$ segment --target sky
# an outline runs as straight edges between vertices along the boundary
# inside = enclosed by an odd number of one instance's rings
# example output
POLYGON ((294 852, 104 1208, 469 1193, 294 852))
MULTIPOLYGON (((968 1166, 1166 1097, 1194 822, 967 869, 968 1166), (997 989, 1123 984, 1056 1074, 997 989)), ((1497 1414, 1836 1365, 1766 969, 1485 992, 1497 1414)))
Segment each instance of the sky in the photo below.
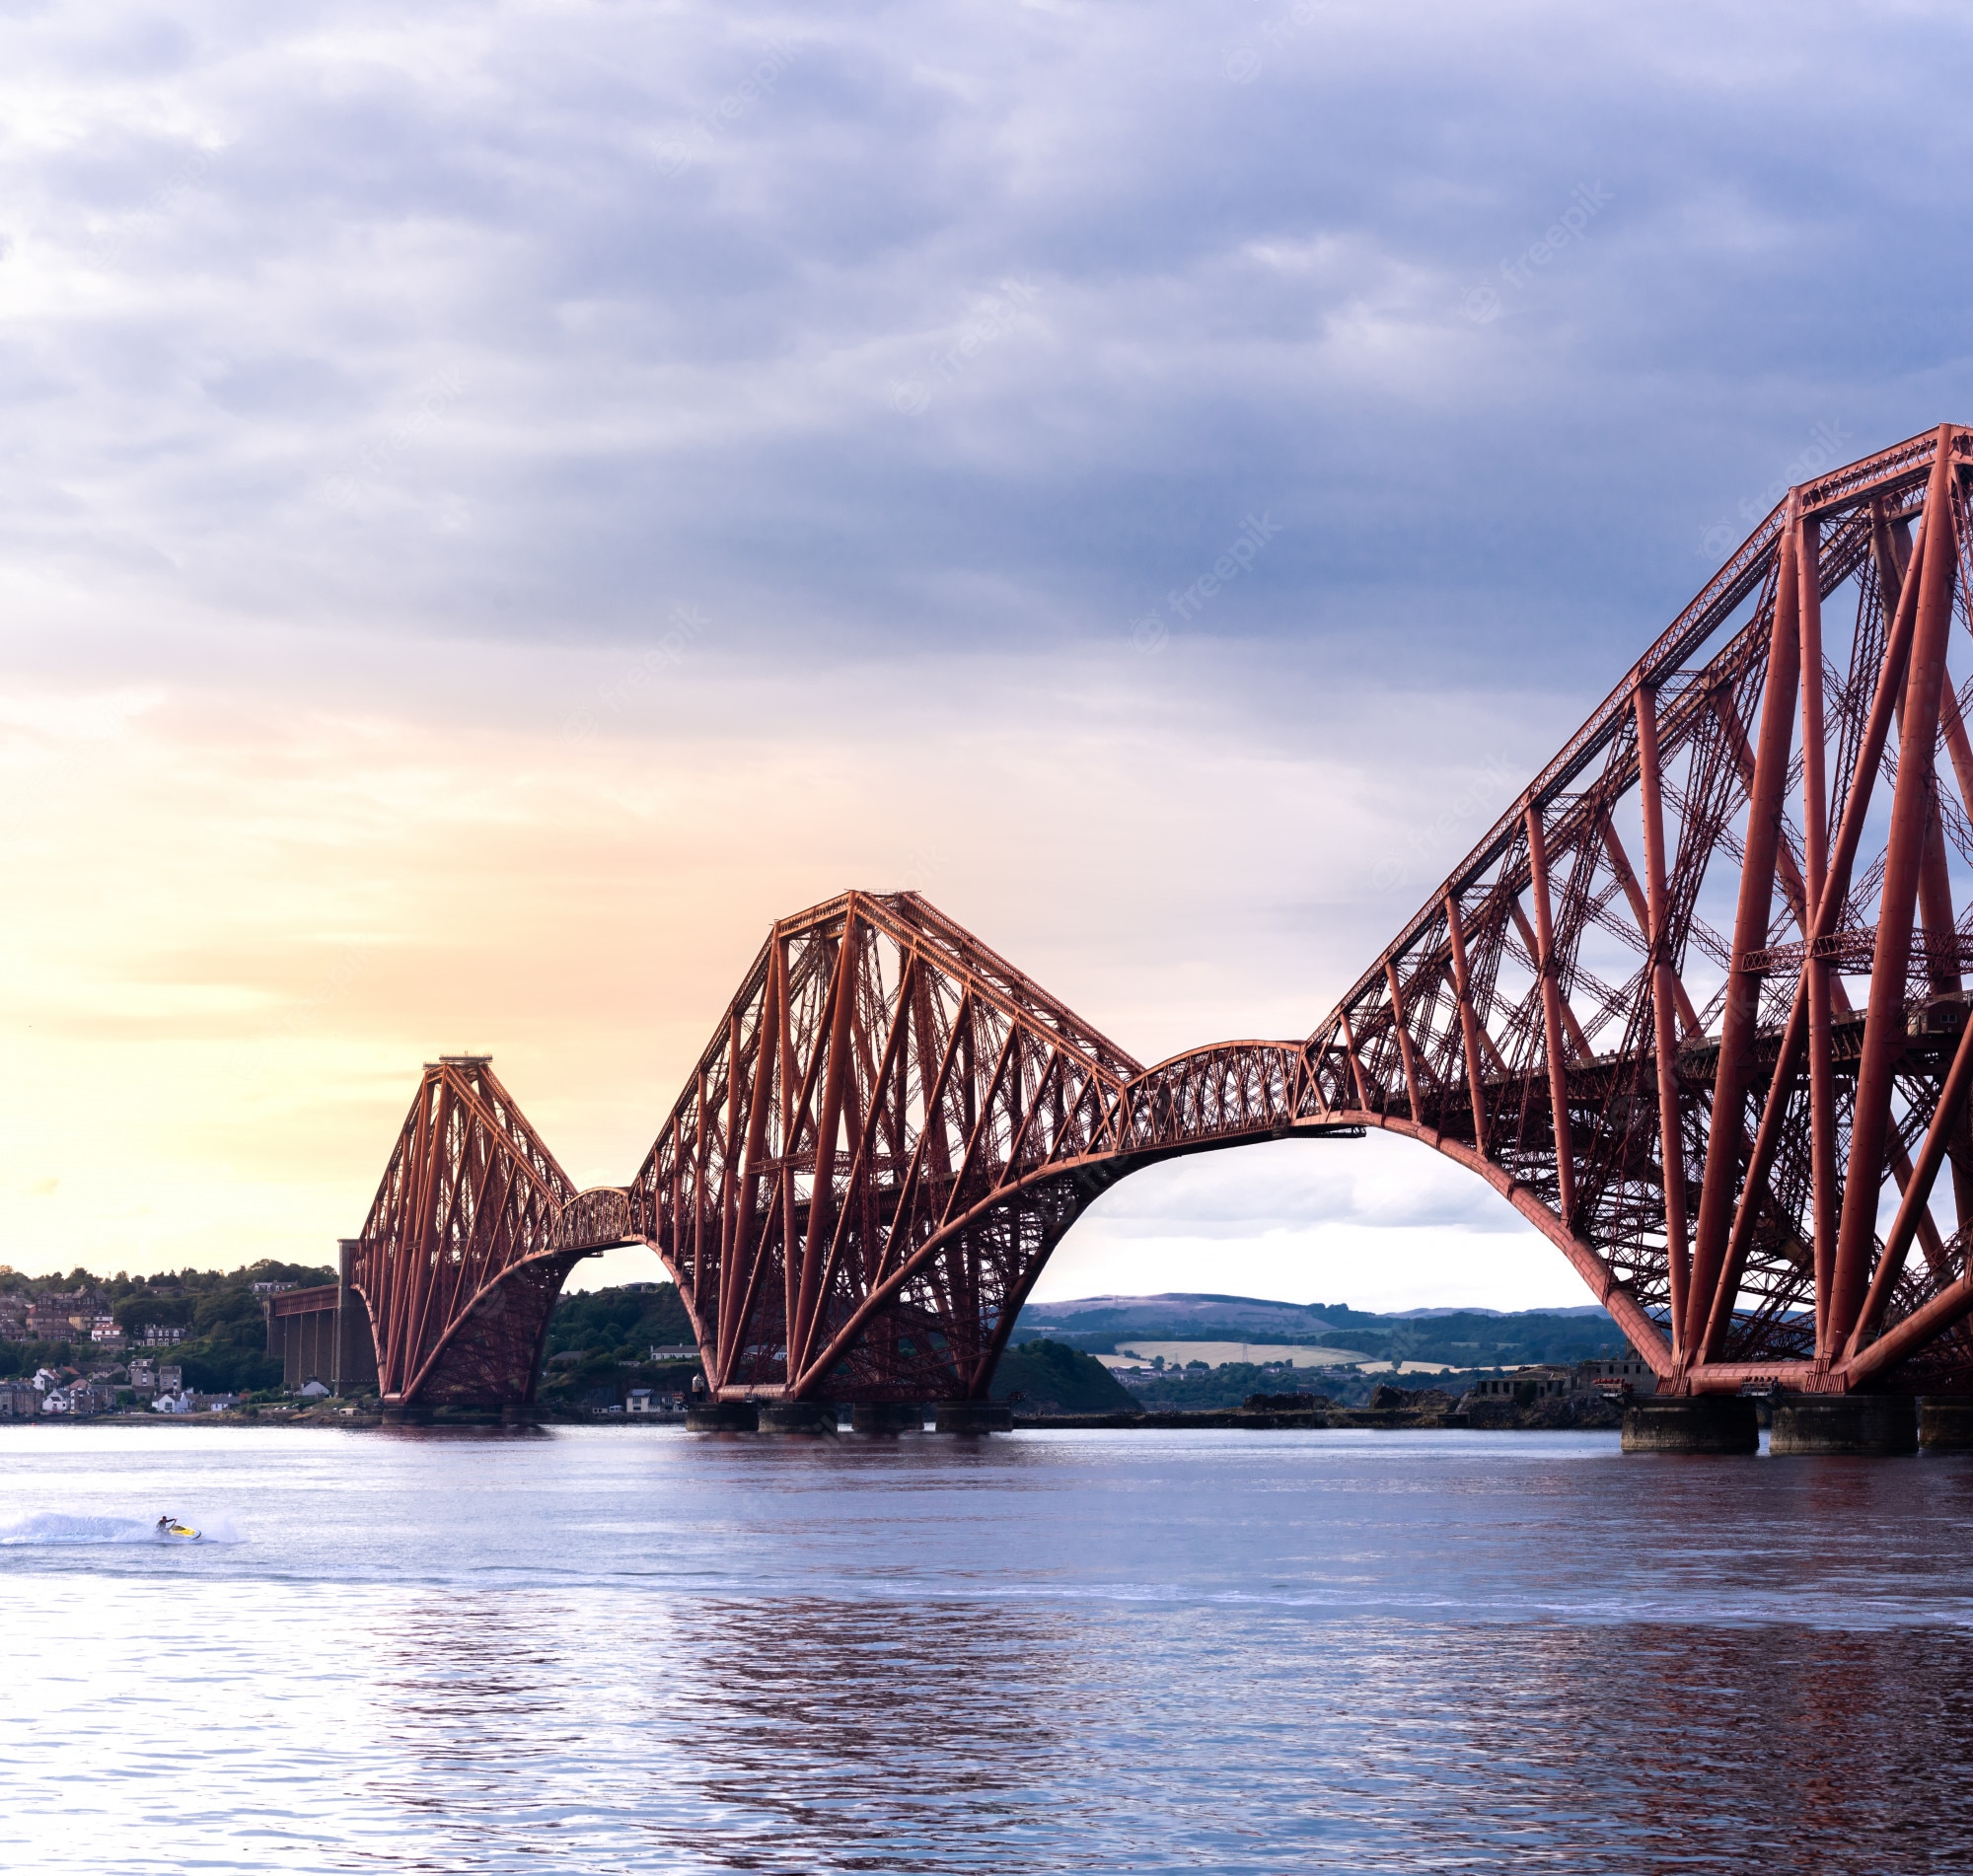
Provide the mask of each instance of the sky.
MULTIPOLYGON (((583 1184, 627 1180, 773 918, 848 887, 918 889, 1144 1061, 1226 1036, 1302 1036, 1788 485, 1972 408, 1967 325, 1970 20, 1942 4, 1605 10, 1534 4, 510 5, 67 7, 0 2, 0 1260, 34 1272, 322 1259, 361 1222, 423 1060, 478 1048, 583 1184)), ((1039 1295, 1207 1289, 1379 1307, 1579 1303, 1580 1282, 1484 1185, 1409 1142, 1262 1147, 1152 1170, 1106 1195, 1056 1256, 1039 1295)), ((648 1255, 617 1253, 579 1280, 658 1273, 648 1255)))

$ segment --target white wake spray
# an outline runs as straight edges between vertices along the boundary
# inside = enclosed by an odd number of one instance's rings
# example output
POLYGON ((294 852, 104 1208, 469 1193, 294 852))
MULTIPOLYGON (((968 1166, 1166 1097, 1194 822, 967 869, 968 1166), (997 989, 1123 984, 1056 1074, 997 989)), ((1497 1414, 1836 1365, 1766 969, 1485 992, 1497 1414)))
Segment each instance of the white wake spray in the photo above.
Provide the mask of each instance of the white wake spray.
POLYGON ((172 1538, 159 1531, 155 1517, 45 1511, 0 1523, 0 1547, 62 1545, 122 1545, 141 1544, 180 1546, 195 1543, 237 1543, 245 1540, 234 1521, 224 1516, 205 1518, 183 1512, 172 1514, 198 1534, 195 1539, 172 1538))

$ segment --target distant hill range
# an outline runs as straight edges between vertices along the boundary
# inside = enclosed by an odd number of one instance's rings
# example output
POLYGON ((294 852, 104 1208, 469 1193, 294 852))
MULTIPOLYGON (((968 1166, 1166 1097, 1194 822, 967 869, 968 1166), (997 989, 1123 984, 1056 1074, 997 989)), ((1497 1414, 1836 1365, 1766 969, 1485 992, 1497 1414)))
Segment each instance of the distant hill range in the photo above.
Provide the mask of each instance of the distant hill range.
POLYGON ((1549 1310, 1510 1312, 1482 1307, 1439 1307, 1389 1313, 1366 1312, 1338 1304, 1300 1304, 1220 1294, 1180 1293, 1154 1296, 1104 1296, 1026 1305, 1012 1335, 1017 1343, 1042 1335, 1091 1353, 1114 1353, 1118 1338, 1168 1341, 1262 1341, 1347 1345, 1376 1358, 1446 1362, 1462 1367, 1510 1366, 1525 1362, 1570 1361, 1623 1349, 1626 1340, 1607 1312, 1597 1305, 1565 1306, 1549 1310))

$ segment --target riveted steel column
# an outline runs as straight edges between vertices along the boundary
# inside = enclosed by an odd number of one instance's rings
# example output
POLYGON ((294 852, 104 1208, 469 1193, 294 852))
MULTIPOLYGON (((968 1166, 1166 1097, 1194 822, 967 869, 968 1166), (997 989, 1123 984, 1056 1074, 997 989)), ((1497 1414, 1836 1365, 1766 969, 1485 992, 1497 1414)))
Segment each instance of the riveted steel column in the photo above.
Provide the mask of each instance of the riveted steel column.
POLYGON ((1885 1158, 1895 1065, 1907 1040, 1904 996, 1923 849, 1933 799, 1933 775, 1945 649, 1951 621, 1952 581, 1957 555, 1952 504, 1950 429, 1941 425, 1927 497, 1924 534, 1914 573, 1919 590, 1911 655, 1906 677, 1899 766, 1894 792, 1863 1044, 1853 1114, 1852 1139, 1827 1325, 1830 1345, 1846 1343, 1863 1303, 1885 1158))
POLYGON ((1538 974, 1540 979, 1557 1162, 1560 1216, 1567 1227, 1574 1229, 1575 1182, 1572 1135, 1568 1104, 1567 1061, 1563 1041, 1563 1007, 1556 960, 1546 844, 1538 807, 1530 806, 1523 817, 1528 841, 1532 896, 1534 900, 1538 974))
POLYGON ((1417 1125, 1425 1122, 1413 1046, 1406 1027, 1402 994, 1394 963, 1386 960, 1385 973, 1392 1009, 1392 1019, 1399 1046, 1403 1072, 1407 1088, 1412 1119, 1417 1125))
POLYGON ((1683 1346, 1699 1348, 1724 1264, 1745 1137, 1744 1105, 1753 1070, 1753 1047, 1759 1013, 1761 974, 1750 965, 1750 956, 1766 948, 1775 878, 1783 798, 1790 757, 1800 653, 1792 555, 1782 552, 1738 899, 1692 1270, 1683 1328, 1683 1346))
POLYGON ((1796 563, 1802 675, 1801 701, 1803 775, 1804 985, 1810 1093, 1812 1253, 1818 1329, 1825 1317, 1837 1238, 1839 1192, 1831 1021, 1831 974, 1828 960, 1817 955, 1813 939, 1828 875, 1828 811, 1819 574, 1819 526, 1815 521, 1797 519, 1790 537, 1796 563))
POLYGON ((1651 997, 1671 1308, 1674 1321, 1681 1321, 1691 1273, 1675 1012, 1676 977, 1670 957, 1666 847, 1663 816, 1655 690, 1640 685, 1633 703, 1637 726, 1646 875, 1647 939, 1651 960, 1651 997))
POLYGON ((1486 1153, 1487 1125, 1479 1047, 1479 1026, 1472 1000, 1464 936, 1456 896, 1448 892, 1444 900, 1448 923, 1455 991, 1458 1002, 1472 1110, 1476 1150, 1486 1153))

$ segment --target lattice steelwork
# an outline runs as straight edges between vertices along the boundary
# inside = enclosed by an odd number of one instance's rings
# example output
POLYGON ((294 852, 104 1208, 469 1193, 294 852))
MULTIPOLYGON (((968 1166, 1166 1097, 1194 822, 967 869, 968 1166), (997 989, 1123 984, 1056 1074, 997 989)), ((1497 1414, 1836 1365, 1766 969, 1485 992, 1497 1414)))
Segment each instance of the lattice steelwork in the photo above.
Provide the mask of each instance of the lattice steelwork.
POLYGON ((917 896, 849 894, 776 925, 631 1187, 576 1193, 480 1061, 430 1067, 365 1232, 359 1284, 372 1309, 387 1399, 530 1398, 546 1311, 571 1263, 602 1244, 642 1240, 664 1257, 694 1319, 709 1382, 720 1395, 874 1400, 984 1396, 1016 1312, 1060 1235, 1110 1183, 1155 1160, 1261 1139, 1384 1128, 1425 1141, 1486 1179, 1567 1255, 1673 1393, 1771 1381, 1812 1390, 1973 1384, 1973 1140, 1966 1116, 1973 1050, 1963 974, 1973 966, 1973 910, 1955 912, 1973 859, 1973 751, 1948 664, 1972 618, 1967 479, 1973 433, 1947 425, 1789 493, 1306 1041, 1216 1044, 1146 1070, 917 896), (1951 1210, 1941 1222, 1931 1201, 1948 1164, 1951 1210))
POLYGON ((1565 1251, 1672 1389, 1724 1390, 1762 1379, 1832 1392, 1882 1384, 1901 1362, 1960 1370, 1969 1354, 1956 1327, 1973 1307, 1964 1255, 1973 1197, 1965 1104, 1973 1044, 1961 974, 1973 958, 1973 926, 1955 912, 1954 877, 1973 863, 1973 755, 1946 658, 1967 653, 1967 430, 1945 426, 1790 493, 1354 986, 1310 1042, 1321 1109, 1417 1136, 1489 1176, 1565 1251), (1951 1163, 1953 1218, 1942 1231, 1928 1203, 1942 1164, 1951 1163))
MULTIPOLYGON (((1083 1208, 1119 1177, 1173 1150, 1170 1139, 1133 1138, 1131 1089, 1143 1073, 1132 1058, 917 896, 849 894, 776 925, 630 1191, 633 1228, 665 1256, 698 1328, 710 1385, 721 1394, 901 1400, 984 1396, 1013 1320, 1049 1254, 1083 1208)), ((1228 1081, 1232 1101, 1200 1133, 1248 1132, 1259 1110, 1228 1081)))
POLYGON ((520 1113, 483 1057, 449 1057, 427 1066, 359 1241, 351 1282, 368 1306, 376 1347, 380 1393, 388 1403, 524 1403, 532 1401, 547 1322, 567 1272, 588 1251, 557 1239, 556 1224, 583 1197, 520 1113))

